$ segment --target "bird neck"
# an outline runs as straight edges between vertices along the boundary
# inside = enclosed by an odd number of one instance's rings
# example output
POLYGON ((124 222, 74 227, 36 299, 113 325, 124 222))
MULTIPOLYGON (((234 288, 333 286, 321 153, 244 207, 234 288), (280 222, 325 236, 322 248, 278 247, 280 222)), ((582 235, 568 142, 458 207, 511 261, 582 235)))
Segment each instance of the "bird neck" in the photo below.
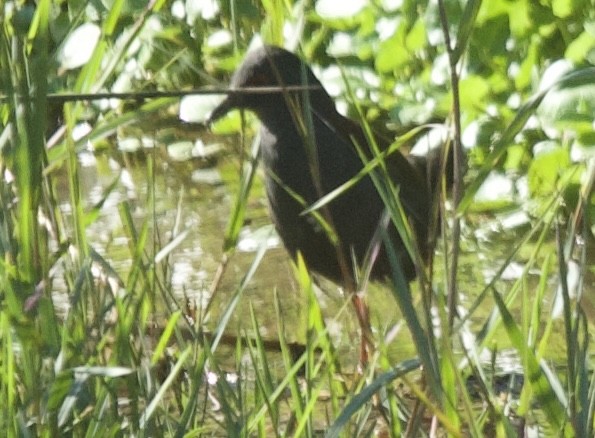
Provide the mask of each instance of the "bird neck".
POLYGON ((271 94, 260 100, 252 109, 270 132, 280 137, 291 136, 298 136, 305 137, 310 130, 313 116, 323 117, 333 120, 337 117, 341 117, 337 112, 333 101, 325 91, 321 89, 313 92, 290 92, 271 94))

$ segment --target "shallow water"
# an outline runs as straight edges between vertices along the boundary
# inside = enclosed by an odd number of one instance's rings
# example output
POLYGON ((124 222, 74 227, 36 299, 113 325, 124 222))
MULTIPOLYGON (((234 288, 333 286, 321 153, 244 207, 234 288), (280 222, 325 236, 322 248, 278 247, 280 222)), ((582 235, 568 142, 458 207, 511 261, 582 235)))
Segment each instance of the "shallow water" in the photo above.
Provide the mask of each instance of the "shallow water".
MULTIPOLYGON (((124 279, 131 265, 131 255, 118 210, 119 203, 128 203, 138 227, 145 219, 149 222, 156 253, 176 235, 188 233, 168 257, 168 278, 172 297, 182 309, 189 303, 200 311, 211 299, 211 285, 222 258, 225 232, 239 178, 239 159, 224 153, 214 157, 180 159, 179 148, 175 159, 163 149, 148 150, 126 153, 117 161, 104 154, 95 155, 87 152, 80 155, 82 190, 89 206, 95 204, 115 177, 121 179, 116 188, 108 197, 97 220, 87 229, 88 237, 94 248, 124 279), (146 154, 150 154, 155 164, 155 181, 148 181, 146 154), (155 198, 154 209, 146 202, 152 192, 155 198)), ((249 316, 251 306, 255 309, 261 335, 266 339, 277 339, 278 324, 273 298, 275 293, 279 295, 286 336, 290 342, 303 343, 305 338, 306 302, 296 283, 291 262, 271 227, 261 184, 257 181, 249 201, 247 214, 238 247, 227 267, 212 304, 207 327, 214 328, 231 297, 254 260, 261 245, 267 245, 266 254, 244 293, 228 327, 234 334, 254 331, 249 316)), ((523 225, 511 233, 499 228, 504 221, 476 215, 464 223, 459 275, 460 306, 468 308, 506 258, 515 243, 515 233, 523 233, 523 225)), ((356 366, 358 345, 352 341, 360 335, 348 301, 334 284, 322 281, 318 297, 331 335, 351 366, 356 366)), ((391 355, 400 360, 415 356, 415 349, 389 288, 374 284, 369 291, 372 323, 379 337, 393 329, 397 333, 391 345, 391 355)), ((470 333, 479 329, 493 308, 493 301, 487 298, 470 319, 470 333)), ((522 270, 522 265, 512 263, 497 284, 501 292, 507 290, 522 270)), ((435 288, 442 289, 442 256, 437 256, 435 271, 435 288)), ((594 299, 593 276, 587 278, 587 309, 594 299)), ((537 285, 540 275, 528 275, 532 288, 537 285)), ((64 211, 70 210, 66 197, 61 206, 64 211)), ((518 258, 521 262, 527 255, 521 252, 518 258)), ((162 319, 168 319, 164 305, 162 319)), ((503 342, 499 349, 507 348, 507 342, 503 342)), ((561 346, 557 354, 564 354, 561 346)))

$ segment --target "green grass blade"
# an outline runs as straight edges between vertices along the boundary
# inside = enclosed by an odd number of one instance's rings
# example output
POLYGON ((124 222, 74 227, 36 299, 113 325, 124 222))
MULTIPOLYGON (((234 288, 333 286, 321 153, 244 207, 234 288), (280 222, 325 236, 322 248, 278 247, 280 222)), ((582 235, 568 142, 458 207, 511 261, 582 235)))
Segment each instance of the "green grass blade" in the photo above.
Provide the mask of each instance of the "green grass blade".
POLYGON ((140 430, 144 429, 147 423, 155 412, 158 406, 166 395, 168 389, 173 383, 181 371, 184 364, 189 357, 192 351, 191 347, 187 347, 180 355, 176 363, 164 382, 162 383, 157 392, 146 408, 143 412, 140 418, 139 424, 140 430))
POLYGON ((380 375, 360 392, 352 398, 328 430, 325 436, 327 438, 334 438, 338 437, 343 429, 347 424, 350 418, 357 412, 367 403, 368 403, 375 394, 383 388, 388 386, 394 380, 408 373, 417 369, 422 365, 419 359, 411 359, 402 362, 396 366, 391 370, 380 375))
MULTIPOLYGON (((562 397, 563 392, 554 390, 555 387, 560 387, 554 375, 547 367, 544 363, 540 364, 534 353, 526 346, 526 341, 501 297, 494 289, 492 294, 502 318, 507 333, 511 341, 520 354, 524 364, 525 371, 534 394, 538 402, 547 414, 548 421, 558 430, 563 431, 567 422, 566 413, 567 400, 562 397)), ((566 428, 565 437, 568 431, 566 428)))

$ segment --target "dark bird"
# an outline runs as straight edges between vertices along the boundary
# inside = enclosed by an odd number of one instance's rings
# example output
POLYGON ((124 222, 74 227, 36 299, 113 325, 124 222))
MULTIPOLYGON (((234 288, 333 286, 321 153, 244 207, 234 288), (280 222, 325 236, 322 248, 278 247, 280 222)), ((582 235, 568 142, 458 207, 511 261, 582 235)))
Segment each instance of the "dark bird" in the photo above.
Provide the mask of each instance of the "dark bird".
MULTIPOLYGON (((264 46, 249 53, 231 78, 231 92, 211 113, 210 122, 217 120, 233 109, 245 109, 254 112, 260 120, 261 157, 265 167, 265 181, 272 219, 287 250, 294 259, 300 251, 309 269, 336 282, 354 281, 354 264, 361 268, 372 253, 371 279, 381 279, 390 275, 391 267, 385 246, 378 230, 384 226, 407 281, 416 277, 415 265, 393 223, 384 215, 385 205, 370 175, 366 175, 353 186, 333 199, 318 211, 319 216, 303 212, 322 197, 353 178, 364 166, 361 154, 370 159, 373 155, 364 131, 358 123, 338 113, 333 101, 306 63, 289 51, 273 46, 264 46), (252 87, 273 87, 277 89, 256 90, 252 87), (326 230, 323 223, 332 229, 336 238, 326 230)), ((425 172, 426 162, 419 158, 407 157, 396 151, 385 158, 387 172, 398 193, 422 259, 426 261, 430 253, 429 236, 432 194, 428 185, 437 184, 437 177, 428 182, 425 172)), ((381 151, 389 146, 386 140, 375 138, 381 151)))

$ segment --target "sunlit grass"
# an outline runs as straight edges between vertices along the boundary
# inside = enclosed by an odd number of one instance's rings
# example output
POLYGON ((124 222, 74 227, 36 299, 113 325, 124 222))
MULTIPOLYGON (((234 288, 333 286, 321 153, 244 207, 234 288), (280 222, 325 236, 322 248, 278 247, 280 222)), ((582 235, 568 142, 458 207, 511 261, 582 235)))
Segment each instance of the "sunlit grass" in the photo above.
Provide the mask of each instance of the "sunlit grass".
MULTIPOLYGON (((148 190, 141 200, 143 216, 139 217, 136 204, 127 198, 120 201, 117 210, 130 266, 123 270, 96 250, 88 231, 104 210, 106 201, 120 183, 116 177, 92 206, 85 198, 78 154, 89 144, 113 135, 123 126, 136 123, 173 103, 161 98, 124 111, 108 111, 81 140, 72 135, 86 108, 84 102, 67 103, 60 110, 63 131, 46 150, 47 78, 52 76, 48 56, 49 0, 38 2, 33 26, 26 41, 5 22, 0 38, 3 92, 0 173, 0 290, 0 428, 9 435, 84 436, 132 435, 147 436, 344 436, 449 434, 453 436, 515 436, 530 426, 562 436, 594 436, 595 382, 590 325, 578 298, 569 296, 567 264, 573 256, 581 273, 589 269, 586 246, 575 248, 577 235, 588 242, 588 232, 577 225, 592 193, 593 168, 586 173, 576 209, 567 223, 560 222, 565 186, 542 203, 543 213, 509 251, 486 286, 478 279, 472 303, 462 303, 451 327, 444 284, 450 252, 436 257, 434 284, 424 278, 410 290, 396 264, 392 283, 384 286, 382 297, 401 312, 399 336, 413 339, 403 357, 394 358, 394 327, 374 328, 375 353, 358 373, 343 369, 345 348, 332 337, 327 323, 336 315, 325 315, 318 301, 314 283, 301 259, 295 269, 295 281, 308 303, 303 346, 290 343, 281 310, 282 291, 271 291, 277 333, 262 335, 260 310, 252 305, 239 330, 230 324, 267 251, 263 244, 214 318, 213 304, 221 304, 221 282, 235 253, 256 175, 257 140, 243 159, 226 229, 221 234, 222 256, 210 289, 208 305, 195 308, 172 295, 172 255, 187 236, 181 226, 181 194, 175 221, 169 230, 159 229, 156 208, 156 156, 148 151, 143 163, 148 190), (496 385, 502 345, 513 348, 524 378, 518 395, 514 393, 512 372, 505 392, 496 385), (520 259, 523 270, 513 282, 503 279, 504 270, 520 259), (553 361, 550 348, 562 343, 564 364, 553 361), (552 294, 551 278, 561 283, 557 302, 552 294)), ((74 93, 99 91, 134 42, 150 10, 136 16, 136 26, 113 52, 102 42, 72 82, 74 93)), ((464 194, 461 212, 472 202, 479 183, 537 106, 538 99, 528 101, 493 148, 493 155, 464 194)), ((403 216, 395 191, 378 172, 376 184, 386 200, 391 220, 398 222, 403 216)), ((268 2, 270 40, 282 41, 282 2, 268 2)), ((106 19, 101 33, 106 39, 117 27, 119 9, 115 7, 106 19)), ((440 247, 453 247, 447 230, 440 247)))

